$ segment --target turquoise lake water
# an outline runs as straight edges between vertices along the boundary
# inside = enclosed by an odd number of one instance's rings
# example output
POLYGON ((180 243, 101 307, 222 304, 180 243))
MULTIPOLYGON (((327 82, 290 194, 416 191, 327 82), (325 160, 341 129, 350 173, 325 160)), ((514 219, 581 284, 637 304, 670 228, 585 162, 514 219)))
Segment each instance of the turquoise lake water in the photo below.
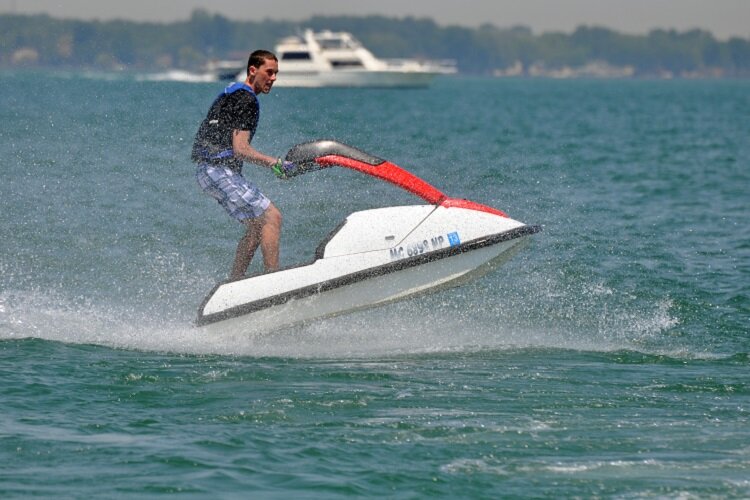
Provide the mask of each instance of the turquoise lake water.
MULTIPOLYGON (((407 168, 450 195, 494 206, 523 222, 544 226, 528 247, 497 271, 467 286, 263 335, 207 336, 192 325, 203 296, 228 273, 241 230, 196 185, 189 157, 194 132, 221 84, 143 81, 132 75, 0 73, 0 201, 0 495, 4 497, 217 497, 221 498, 456 497, 748 498, 750 487, 750 81, 568 81, 443 78, 428 89, 278 89, 261 98, 261 123, 253 145, 268 154, 282 155, 297 142, 333 137, 407 168)), ((329 169, 282 182, 263 169, 244 167, 284 214, 282 266, 312 259, 316 245, 351 211, 421 201, 352 171, 329 169)))

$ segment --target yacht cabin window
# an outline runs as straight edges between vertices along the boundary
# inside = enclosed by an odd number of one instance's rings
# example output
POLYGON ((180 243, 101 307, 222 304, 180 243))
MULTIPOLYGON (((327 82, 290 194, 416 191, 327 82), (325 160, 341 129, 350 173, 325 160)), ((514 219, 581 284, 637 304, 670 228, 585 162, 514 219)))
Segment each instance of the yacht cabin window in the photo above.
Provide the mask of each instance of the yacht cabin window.
POLYGON ((281 58, 283 60, 310 60, 311 58, 310 53, 306 51, 291 51, 282 53, 281 58))

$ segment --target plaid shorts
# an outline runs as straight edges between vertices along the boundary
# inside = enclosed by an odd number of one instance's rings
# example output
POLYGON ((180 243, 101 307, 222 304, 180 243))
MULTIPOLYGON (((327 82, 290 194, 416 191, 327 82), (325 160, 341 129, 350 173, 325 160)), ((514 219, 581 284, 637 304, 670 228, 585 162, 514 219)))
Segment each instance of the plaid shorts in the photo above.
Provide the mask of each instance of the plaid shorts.
POLYGON ((260 217, 269 206, 270 200, 260 192, 259 188, 240 174, 226 167, 200 164, 196 172, 196 180, 204 192, 214 198, 229 214, 233 218, 240 222, 250 218, 260 217))

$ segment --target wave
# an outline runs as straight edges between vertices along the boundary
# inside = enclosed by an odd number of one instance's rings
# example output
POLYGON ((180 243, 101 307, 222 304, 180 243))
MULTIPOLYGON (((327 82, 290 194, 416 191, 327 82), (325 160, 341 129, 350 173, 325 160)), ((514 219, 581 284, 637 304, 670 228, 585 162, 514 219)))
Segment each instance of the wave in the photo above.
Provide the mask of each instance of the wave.
MULTIPOLYGON (((91 344, 121 349, 203 355, 208 354, 240 356, 305 358, 365 358, 386 356, 452 354, 502 350, 535 349, 559 349, 590 352, 608 352, 631 351, 654 355, 665 355, 682 359, 714 356, 698 346, 687 344, 676 346, 670 336, 679 319, 671 315, 669 299, 652 304, 647 311, 610 310, 600 304, 581 302, 572 311, 564 304, 551 316, 542 317, 538 313, 553 314, 536 296, 529 304, 519 304, 519 298, 508 294, 500 298, 481 286, 468 286, 368 310, 355 312, 281 330, 255 334, 228 333, 208 336, 203 329, 194 326, 192 317, 175 313, 160 313, 158 305, 146 309, 79 298, 72 300, 54 292, 28 291, 4 292, 0 295, 0 340, 33 338, 77 344, 91 344), (591 313, 595 307, 599 307, 599 318, 591 313)), ((596 294, 609 292, 600 289, 596 294)))
POLYGON ((207 73, 196 73, 180 70, 171 70, 166 72, 148 74, 144 74, 136 76, 136 81, 168 81, 194 83, 218 82, 218 80, 215 75, 207 73))

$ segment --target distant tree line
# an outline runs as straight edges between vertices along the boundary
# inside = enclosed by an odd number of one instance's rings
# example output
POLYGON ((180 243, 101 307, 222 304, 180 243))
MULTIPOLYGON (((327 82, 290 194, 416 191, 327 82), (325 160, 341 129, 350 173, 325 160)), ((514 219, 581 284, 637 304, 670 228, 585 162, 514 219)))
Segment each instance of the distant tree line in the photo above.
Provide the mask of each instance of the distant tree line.
POLYGON ((594 62, 620 67, 629 67, 633 76, 665 75, 750 76, 750 39, 736 38, 720 41, 707 31, 654 30, 646 35, 630 35, 599 27, 580 27, 572 33, 545 33, 536 35, 526 27, 501 28, 488 24, 474 29, 455 26, 441 27, 429 19, 408 17, 399 19, 380 16, 316 16, 302 22, 264 20, 254 21, 237 21, 200 9, 194 11, 188 20, 169 23, 149 23, 125 21, 88 21, 59 19, 44 15, 0 15, 0 66, 119 68, 144 70, 170 68, 197 69, 212 59, 244 57, 250 49, 262 47, 272 49, 277 39, 295 33, 304 28, 350 31, 379 57, 415 57, 427 59, 455 60, 460 71, 471 74, 528 74, 532 68, 544 68, 550 71, 562 68, 578 68, 594 62), (504 69, 516 67, 515 73, 504 69))

